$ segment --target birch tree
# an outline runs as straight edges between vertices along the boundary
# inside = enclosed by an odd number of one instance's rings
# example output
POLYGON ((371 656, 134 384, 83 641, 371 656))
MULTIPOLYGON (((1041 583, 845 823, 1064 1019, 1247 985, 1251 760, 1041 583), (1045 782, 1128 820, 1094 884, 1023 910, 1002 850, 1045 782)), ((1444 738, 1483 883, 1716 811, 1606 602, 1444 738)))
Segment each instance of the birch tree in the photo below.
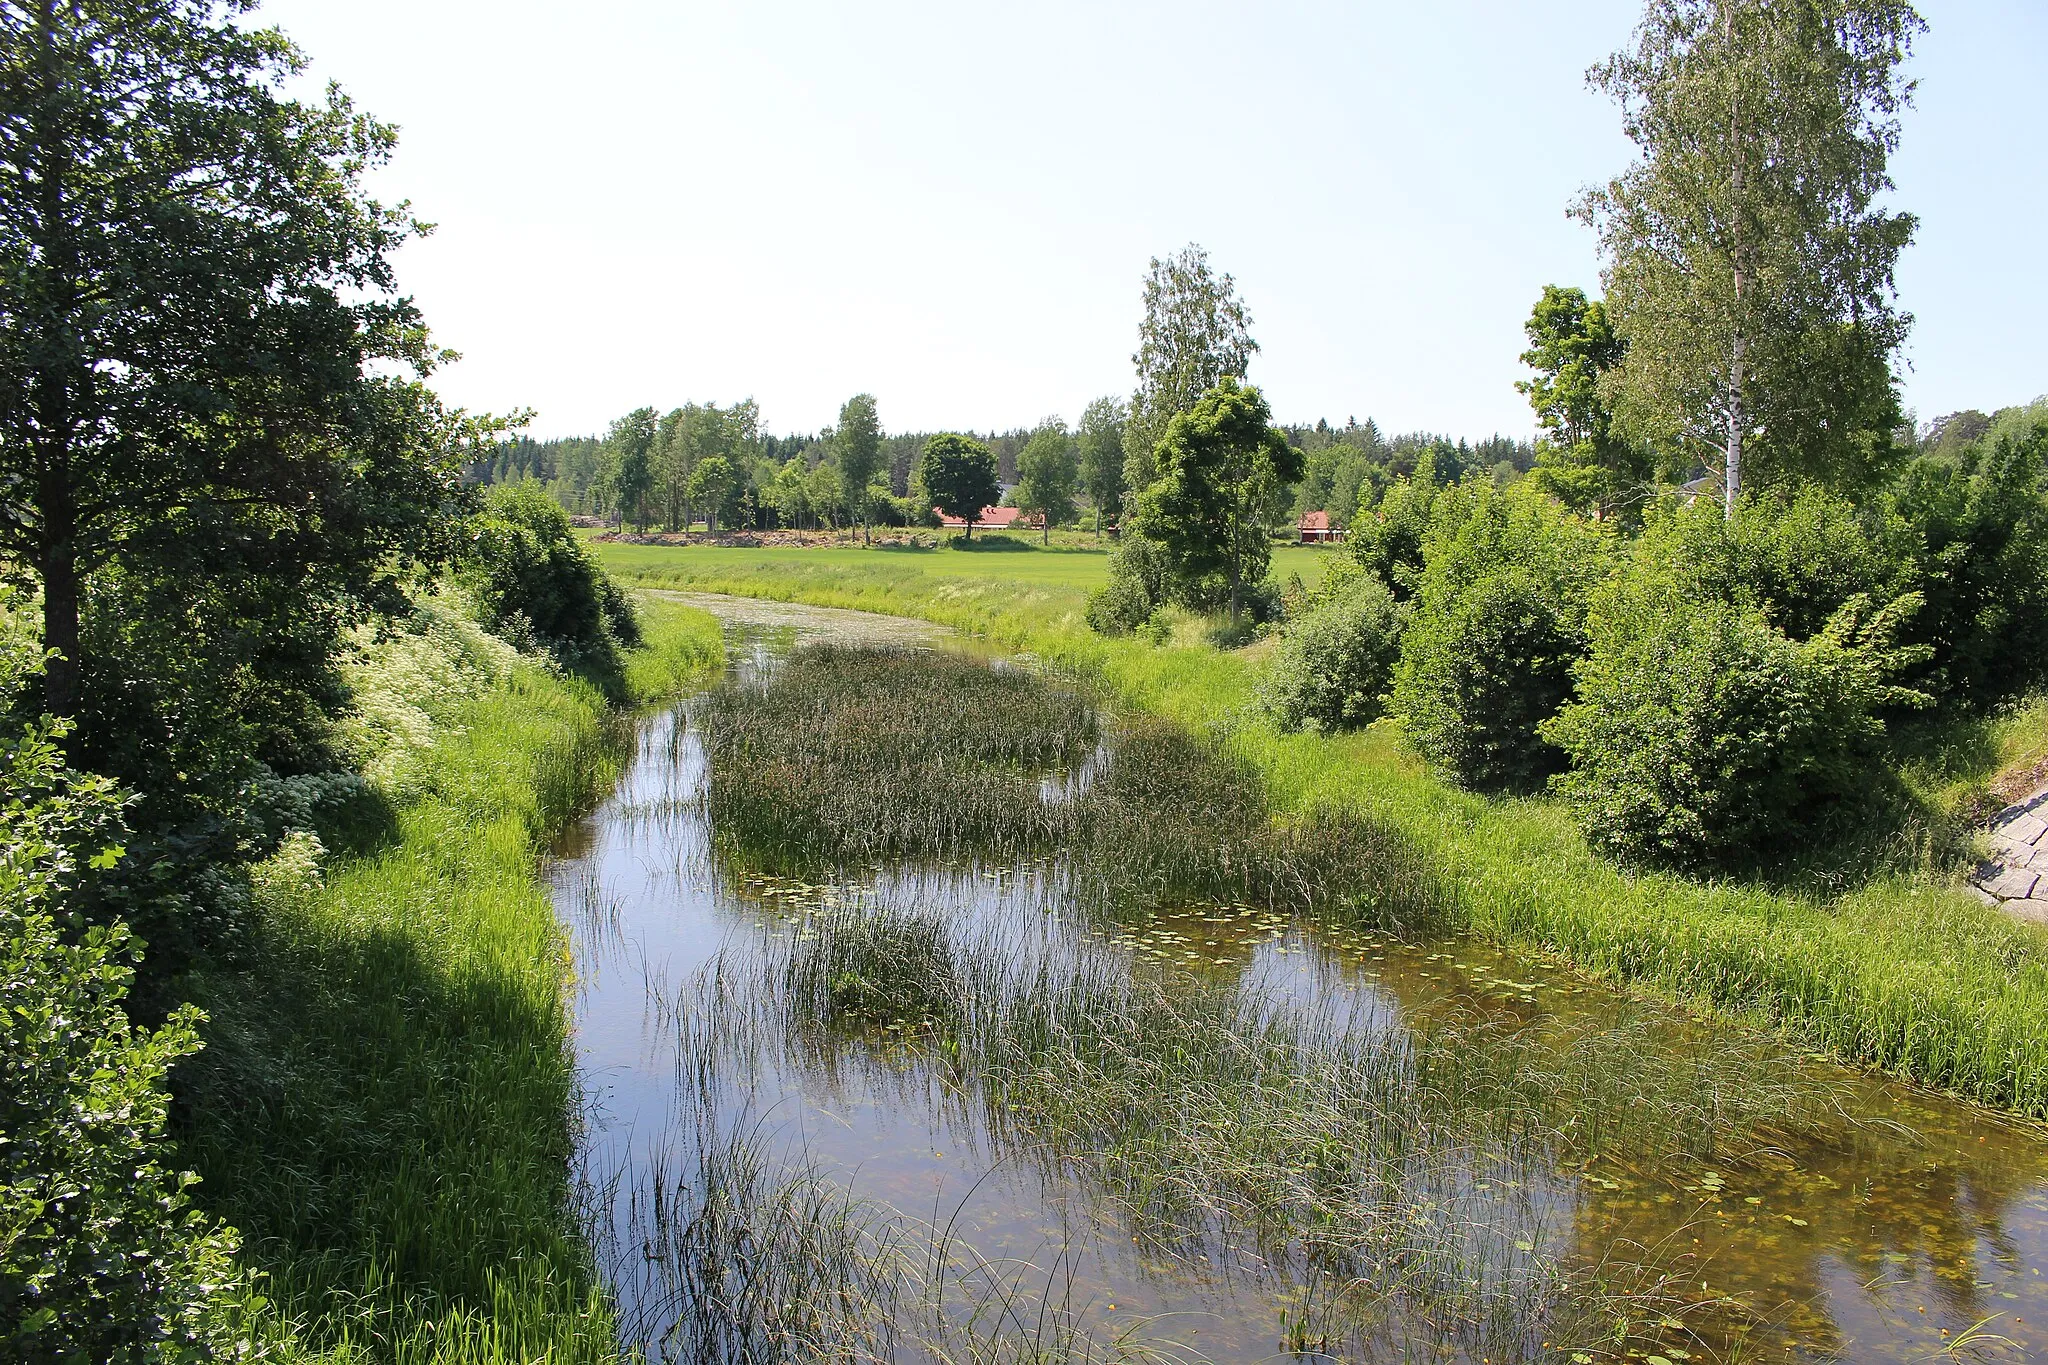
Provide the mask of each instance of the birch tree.
POLYGON ((1752 477, 1765 483, 1788 477, 1846 478, 1882 455, 1897 409, 1889 365, 1912 320, 1895 307, 1894 267, 1916 221, 1875 204, 1893 186, 1886 169, 1912 89, 1899 70, 1924 22, 1906 0, 1650 0, 1631 45, 1588 73, 1590 84, 1616 98, 1642 159, 1574 207, 1601 235, 1607 303, 1628 352, 1602 380, 1626 436, 1716 458, 1729 512, 1752 477))
POLYGON ((1212 271, 1205 249, 1193 243, 1164 261, 1153 258, 1146 277, 1139 349, 1132 357, 1139 379, 1124 429, 1125 482, 1129 495, 1140 495, 1159 473, 1154 450, 1174 416, 1187 411, 1225 376, 1241 380, 1258 345, 1250 334, 1251 317, 1236 294, 1234 277, 1212 271))

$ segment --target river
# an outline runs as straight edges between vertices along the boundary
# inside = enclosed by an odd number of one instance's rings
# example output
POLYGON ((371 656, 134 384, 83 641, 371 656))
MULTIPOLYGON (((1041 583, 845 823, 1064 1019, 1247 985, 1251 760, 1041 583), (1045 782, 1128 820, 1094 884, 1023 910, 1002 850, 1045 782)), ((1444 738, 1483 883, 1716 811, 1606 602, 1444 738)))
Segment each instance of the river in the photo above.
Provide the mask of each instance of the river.
MULTIPOLYGON (((587 1100, 581 1164, 593 1234, 632 1339, 658 1358, 673 1323, 688 1311, 648 1241, 653 1222, 687 1220, 704 1196, 703 1153, 737 1139, 778 1171, 798 1170, 944 1236, 949 1256, 976 1267, 983 1289, 956 1307, 991 1335, 1039 1330, 1050 1303, 1073 1353, 1245 1361, 1273 1358, 1284 1344, 1399 1358, 1481 1358, 1469 1339, 1400 1327, 1373 1347, 1287 1337, 1288 1323, 1306 1320, 1317 1290, 1285 1256, 1189 1244, 1174 1252, 1132 1232, 1130 1212, 1062 1163, 1024 1160, 984 1107, 962 1102, 960 1079, 913 1046, 860 1046, 832 1059, 755 1031, 746 1048, 706 1048, 722 1001, 708 973, 744 984, 747 965, 776 960, 819 914, 865 906, 922 908, 1029 957, 1087 950, 1253 989, 1358 1027, 1397 1030, 1448 1012, 1531 1029, 1599 1034, 1628 1024, 1627 1048, 1680 1048, 1706 1066, 1737 1054, 1836 1098, 1840 1131, 1782 1141, 1704 1173, 1698 1165, 1553 1164, 1495 1184, 1474 1171, 1461 1190, 1512 1248, 1582 1264, 1655 1260, 1693 1303, 1729 1307, 1647 1328, 1615 1353, 1656 1362, 1710 1359, 1894 1361, 2048 1357, 2048 1141, 2034 1126, 1774 1048, 1752 1036, 1634 1001, 1562 970, 1465 940, 1411 943, 1317 928, 1261 909, 1175 906, 1134 925, 1105 928, 1061 912, 1058 879, 1046 866, 882 867, 823 885, 733 871, 715 852, 704 804, 705 758, 683 707, 647 718, 618 788, 562 842, 550 875, 572 941, 577 982, 575 1043, 587 1100)), ((725 619, 735 669, 763 669, 801 638, 939 645, 936 627, 855 613, 692 595, 725 619)), ((1576 1358, 1534 1339, 1521 1344, 1534 1358, 1576 1358)))

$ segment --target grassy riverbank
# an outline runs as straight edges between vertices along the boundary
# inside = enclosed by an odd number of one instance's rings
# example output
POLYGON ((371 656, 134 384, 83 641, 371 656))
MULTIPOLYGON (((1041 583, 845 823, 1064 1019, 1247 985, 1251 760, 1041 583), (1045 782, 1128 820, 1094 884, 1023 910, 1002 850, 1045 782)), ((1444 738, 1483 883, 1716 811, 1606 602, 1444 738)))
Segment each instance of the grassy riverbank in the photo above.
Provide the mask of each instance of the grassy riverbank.
POLYGON ((1494 800, 1457 791, 1428 776, 1392 737, 1378 731, 1332 737, 1280 734, 1259 718, 1252 698, 1256 667, 1244 657, 1201 647, 1163 648, 1094 636, 1079 623, 1083 584, 968 574, 949 564, 909 571, 890 553, 833 552, 830 562, 807 550, 731 550, 598 545, 607 569, 636 586, 739 594, 917 616, 974 632, 1098 676, 1115 697, 1196 729, 1218 733, 1262 775, 1275 808, 1292 816, 1330 807, 1361 813, 1399 830, 1446 878, 1458 922, 1493 940, 1556 954, 1586 971, 1739 1018, 1777 1027, 1805 1046, 2037 1117, 2048 1113, 2048 935, 1979 905, 1958 890, 1903 877, 1877 878, 1830 896, 1619 870, 1593 855, 1561 806, 1544 799, 1494 800))
POLYGON ((451 613, 429 611, 409 634, 371 646, 351 673, 357 704, 346 739, 372 782, 343 817, 321 822, 332 853, 302 834, 260 870, 253 942, 234 970, 209 970, 191 990, 210 1016, 206 1047, 181 1084, 180 1150, 202 1176, 201 1203, 243 1231, 247 1259, 270 1276, 265 1287, 306 1352, 393 1362, 597 1361, 615 1354, 611 1316, 576 1224, 570 1167, 575 1109, 566 949, 537 866, 551 839, 614 779, 624 756, 618 703, 670 696, 713 672, 724 656, 717 622, 704 614, 657 602, 644 616, 647 639, 608 688, 522 658, 451 613))

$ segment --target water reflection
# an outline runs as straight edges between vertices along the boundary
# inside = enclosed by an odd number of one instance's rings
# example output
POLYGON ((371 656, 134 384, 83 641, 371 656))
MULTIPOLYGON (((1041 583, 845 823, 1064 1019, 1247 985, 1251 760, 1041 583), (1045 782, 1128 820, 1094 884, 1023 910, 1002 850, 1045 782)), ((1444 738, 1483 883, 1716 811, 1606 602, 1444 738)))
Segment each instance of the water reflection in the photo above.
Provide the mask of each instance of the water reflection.
MULTIPOLYGON (((749 1135, 779 1168, 809 1163, 802 1234, 822 1241, 875 1235, 847 1221, 837 1191, 889 1205, 939 1238, 889 1253, 946 1259, 993 1331, 1023 1332, 1018 1304, 1039 1304, 1036 1341, 1106 1354, 1144 1342, 1219 1360, 1265 1360, 1281 1346, 1339 1348, 1321 1325, 1338 1314, 1344 1269, 1293 1232, 1275 1242, 1229 1222, 1165 1220, 952 1066, 913 1028, 796 1037, 762 998, 768 974, 827 913, 847 905, 941 914, 960 944, 1000 944, 1004 971, 1027 975, 1049 962, 1112 962, 1119 973, 1204 983, 1349 1037, 1452 1036, 1466 1044, 1455 1071, 1474 1134, 1530 1105, 1550 1106, 1523 1144, 1479 1138, 1426 1172, 1440 1237, 1491 1236, 1489 1248, 1451 1248, 1445 1264, 1490 1266, 1514 1292, 1540 1292, 1533 1261, 1622 1280, 1639 1262, 1657 1266, 1673 1326, 1646 1323, 1632 1350, 1665 1358, 1920 1360, 1951 1354, 2047 1355, 2048 1147, 2035 1130, 1633 1001, 1538 963, 1466 942, 1411 944, 1326 930, 1241 906, 1181 906, 1127 925, 1091 923, 1068 905, 1057 866, 876 867, 853 884, 815 885, 761 876, 720 863, 701 809, 705 758, 680 713, 650 719, 619 790, 563 844, 552 876, 579 972, 577 1044, 590 1101, 583 1164, 601 1244, 635 1337, 651 1341, 689 1314, 689 1247, 659 1249, 651 1230, 714 1196, 710 1155, 749 1135), (1536 1097, 1515 1094, 1529 1056, 1557 1057, 1536 1097), (1648 1148, 1634 1132, 1652 1109, 1667 1128, 1648 1148), (1507 1057, 1494 1077, 1474 1057, 1507 1057), (1730 1098, 1729 1074, 1755 1081, 1730 1098)), ((1550 1359, 1545 1340, 1476 1336, 1409 1310, 1343 1347, 1393 1358, 1480 1358, 1483 1350, 1550 1359)), ((765 668, 792 637, 791 618, 830 633, 845 615, 783 610, 777 623, 735 626, 735 656, 765 668)), ((878 1355, 918 1353, 878 1327, 896 1311, 878 1284, 825 1286, 782 1280, 778 1293, 852 1294, 879 1332, 861 1348, 878 1355)))

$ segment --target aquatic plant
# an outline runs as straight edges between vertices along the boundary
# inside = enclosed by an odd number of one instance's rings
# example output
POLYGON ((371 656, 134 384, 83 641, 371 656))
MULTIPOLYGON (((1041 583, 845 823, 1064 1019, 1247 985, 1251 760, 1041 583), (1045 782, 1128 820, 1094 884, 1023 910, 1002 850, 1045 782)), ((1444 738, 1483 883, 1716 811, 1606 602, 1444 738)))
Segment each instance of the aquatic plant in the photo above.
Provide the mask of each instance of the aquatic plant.
POLYGON ((735 681, 704 699, 695 713, 711 759, 708 805, 721 836, 773 859, 865 859, 882 855, 947 856, 972 850, 1029 847, 1054 838, 1066 819, 1039 786, 1042 774, 1078 761, 1095 747, 1096 711, 1080 692, 1017 666, 1002 667, 940 651, 812 645, 795 651, 767 676, 735 681))

